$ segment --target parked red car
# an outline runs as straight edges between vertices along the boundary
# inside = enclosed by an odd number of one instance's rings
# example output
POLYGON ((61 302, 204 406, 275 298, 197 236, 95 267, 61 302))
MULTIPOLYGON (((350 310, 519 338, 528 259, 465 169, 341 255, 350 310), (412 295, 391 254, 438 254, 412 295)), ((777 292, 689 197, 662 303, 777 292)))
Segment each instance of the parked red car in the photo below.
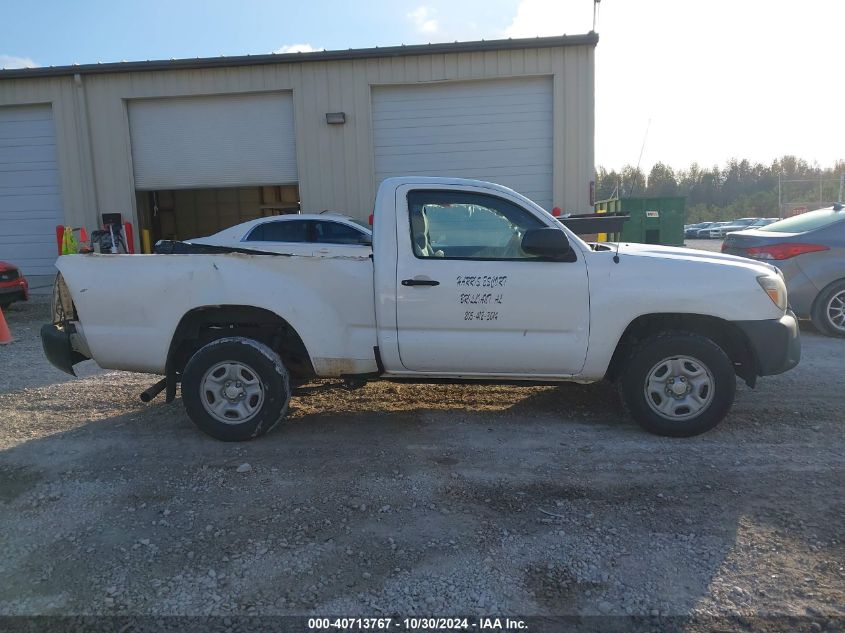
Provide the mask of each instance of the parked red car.
POLYGON ((0 308, 5 309, 12 303, 16 301, 24 301, 28 300, 29 288, 27 280, 16 266, 6 262, 0 261, 0 308))

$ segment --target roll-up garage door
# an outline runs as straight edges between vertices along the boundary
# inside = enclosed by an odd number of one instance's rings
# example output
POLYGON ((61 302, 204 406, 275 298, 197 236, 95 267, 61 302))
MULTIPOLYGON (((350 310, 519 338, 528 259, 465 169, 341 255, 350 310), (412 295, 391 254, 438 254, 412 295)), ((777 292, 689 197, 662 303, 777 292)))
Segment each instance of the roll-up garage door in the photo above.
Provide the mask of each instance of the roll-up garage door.
POLYGON ((488 180, 513 188, 548 209, 552 202, 552 80, 544 77, 417 85, 380 86, 373 89, 372 108, 376 178, 378 183, 390 176, 414 175, 460 177, 488 180))
POLYGON ((130 130, 136 190, 157 190, 191 188, 290 184, 297 183, 297 173, 292 95, 288 93, 253 94, 134 100, 129 103, 130 130))
POLYGON ((55 142, 55 131, 51 107, 47 105, 0 107, 0 259, 17 265, 28 276, 56 274, 54 263, 57 257, 55 226, 64 223, 55 142))

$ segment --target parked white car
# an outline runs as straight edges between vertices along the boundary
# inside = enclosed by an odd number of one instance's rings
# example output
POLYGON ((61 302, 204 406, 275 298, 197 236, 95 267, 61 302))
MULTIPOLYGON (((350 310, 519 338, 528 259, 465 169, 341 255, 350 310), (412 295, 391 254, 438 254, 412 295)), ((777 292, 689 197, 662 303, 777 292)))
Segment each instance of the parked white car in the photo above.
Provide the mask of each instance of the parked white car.
POLYGON ((729 224, 726 222, 709 222, 706 227, 698 230, 696 237, 698 239, 710 239, 718 236, 720 232, 712 230, 717 229, 722 226, 729 224))
POLYGON ((761 262, 709 252, 641 244, 586 244, 536 203, 507 188, 486 182, 447 178, 404 177, 384 180, 375 201, 373 249, 351 256, 242 252, 187 255, 76 255, 60 257, 54 323, 41 329, 45 353, 56 366, 71 373, 77 361, 92 357, 101 367, 165 375, 141 398, 148 400, 165 388, 171 401, 179 384, 188 415, 204 431, 221 440, 245 440, 268 432, 285 416, 290 398, 290 381, 335 376, 353 387, 374 379, 574 382, 615 381, 633 418, 652 433, 685 437, 709 430, 726 416, 734 400, 735 374, 753 386, 758 376, 784 372, 799 363, 800 343, 796 319, 787 308, 786 287, 776 268, 761 262))
POLYGON ((362 248, 368 252, 372 244, 372 233, 370 228, 349 217, 334 213, 316 214, 294 214, 255 219, 223 230, 211 236, 186 240, 188 244, 215 246, 301 255, 337 254, 351 254, 360 253, 362 248))
POLYGON ((713 225, 709 228, 709 239, 719 239, 723 238, 728 230, 740 230, 734 226, 736 226, 735 222, 744 222, 749 219, 742 219, 734 221, 720 222, 713 225))

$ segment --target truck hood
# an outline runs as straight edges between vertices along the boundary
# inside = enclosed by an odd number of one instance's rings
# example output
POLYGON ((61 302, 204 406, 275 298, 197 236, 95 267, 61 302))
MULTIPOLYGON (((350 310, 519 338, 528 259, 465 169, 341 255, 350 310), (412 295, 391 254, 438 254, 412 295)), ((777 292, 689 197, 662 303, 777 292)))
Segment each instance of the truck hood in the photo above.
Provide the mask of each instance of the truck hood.
MULTIPOLYGON (((629 255, 651 257, 674 260, 691 260, 719 264, 728 264, 753 270, 763 273, 772 273, 779 274, 777 267, 761 262, 738 256, 702 250, 660 245, 632 243, 621 243, 619 249, 620 256, 629 255)), ((617 245, 613 244, 608 244, 613 251, 617 245)))
POLYGON ((620 243, 618 264, 614 262, 615 243, 606 245, 587 259, 591 290, 591 312, 594 299, 597 311, 616 309, 614 305, 627 305, 634 315, 688 313, 712 316, 727 321, 777 319, 783 317, 783 310, 779 308, 757 281, 758 277, 778 275, 777 269, 767 264, 746 258, 700 250, 648 244, 620 243))

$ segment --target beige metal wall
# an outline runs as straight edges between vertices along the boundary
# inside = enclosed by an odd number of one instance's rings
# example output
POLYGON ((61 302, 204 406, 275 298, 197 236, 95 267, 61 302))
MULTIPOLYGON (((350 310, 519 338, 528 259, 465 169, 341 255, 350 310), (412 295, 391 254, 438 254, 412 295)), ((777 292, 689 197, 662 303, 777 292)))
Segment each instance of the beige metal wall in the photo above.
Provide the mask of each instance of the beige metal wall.
POLYGON ((582 45, 534 49, 434 54, 368 59, 276 64, 221 68, 79 75, 75 77, 0 79, 0 104, 52 103, 55 121, 63 200, 67 221, 74 225, 95 225, 100 212, 122 212, 138 225, 126 101, 138 98, 293 90, 301 206, 305 213, 331 208, 364 219, 371 211, 375 191, 370 106, 373 85, 531 76, 553 76, 554 96, 553 136, 554 204, 568 211, 586 210, 594 163, 594 46, 582 45), (348 121, 343 125, 326 125, 325 112, 345 111, 348 121))

